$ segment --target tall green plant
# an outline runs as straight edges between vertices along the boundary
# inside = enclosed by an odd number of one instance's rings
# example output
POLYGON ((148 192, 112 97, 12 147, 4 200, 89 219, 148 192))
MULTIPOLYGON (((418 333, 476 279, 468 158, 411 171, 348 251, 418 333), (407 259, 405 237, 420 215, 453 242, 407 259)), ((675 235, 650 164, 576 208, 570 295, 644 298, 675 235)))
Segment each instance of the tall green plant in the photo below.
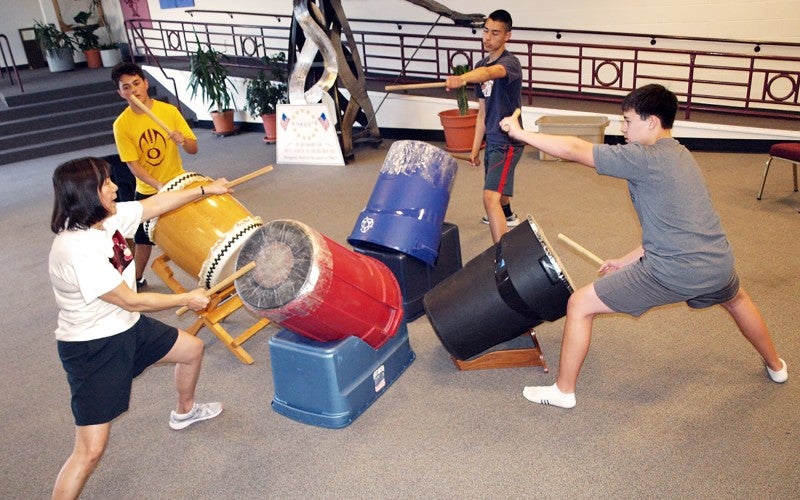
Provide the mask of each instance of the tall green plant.
POLYGON ((80 49, 83 50, 100 49, 100 44, 99 37, 94 33, 100 26, 97 24, 88 24, 88 21, 91 15, 91 12, 81 11, 73 18, 77 25, 74 28, 74 35, 80 49))
MULTIPOLYGON (((105 14, 102 4, 102 0, 90 0, 89 5, 89 11, 81 11, 74 17, 75 23, 86 25, 91 16, 96 13, 98 20, 98 24, 104 26, 108 42, 98 45, 102 49, 118 48, 118 44, 114 41, 112 31, 105 14)), ((84 0, 74 0, 77 2, 84 0)))
POLYGON ((259 71, 256 77, 248 82, 246 94, 246 105, 249 114, 255 118, 264 115, 275 114, 277 104, 288 102, 287 98, 288 87, 286 77, 285 64, 286 58, 285 53, 280 52, 272 56, 266 56, 262 59, 270 74, 266 75, 263 70, 259 71))
POLYGON ((43 51, 54 57, 60 49, 67 48, 74 50, 74 44, 72 39, 65 33, 60 31, 54 24, 50 23, 46 24, 39 21, 34 21, 34 29, 35 37, 43 51))
MULTIPOLYGON (((467 115, 469 108, 469 104, 467 92, 467 87, 466 85, 459 88, 456 93, 457 103, 460 117, 461 116, 467 115)), ((470 69, 469 65, 464 64, 462 65, 455 65, 453 68, 453 75, 461 75, 469 71, 470 69)))
POLYGON ((222 112, 231 108, 232 98, 229 74, 228 70, 222 63, 222 59, 227 59, 226 55, 216 50, 208 44, 205 49, 197 37, 197 50, 190 57, 190 75, 189 86, 193 99, 199 92, 203 100, 209 102, 209 111, 222 112))

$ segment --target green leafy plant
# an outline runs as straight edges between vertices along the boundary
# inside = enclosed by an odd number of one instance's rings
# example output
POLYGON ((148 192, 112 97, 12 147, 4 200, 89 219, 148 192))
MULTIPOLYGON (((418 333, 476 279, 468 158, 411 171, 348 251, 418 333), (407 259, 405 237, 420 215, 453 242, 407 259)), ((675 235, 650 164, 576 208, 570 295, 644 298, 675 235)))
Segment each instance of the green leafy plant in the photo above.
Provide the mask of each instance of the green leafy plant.
POLYGON ((286 77, 285 65, 286 57, 284 52, 280 52, 272 56, 265 56, 262 60, 270 73, 268 77, 263 70, 260 70, 255 78, 248 81, 246 93, 246 107, 249 114, 255 118, 264 115, 275 114, 277 104, 286 103, 288 88, 286 77))
MULTIPOLYGON (((102 4, 102 0, 90 0, 89 7, 89 11, 81 11, 73 18, 76 23, 86 25, 88 24, 88 20, 93 14, 97 13, 98 22, 96 28, 102 25, 105 29, 108 42, 103 44, 98 43, 100 50, 119 48, 118 44, 114 41, 111 29, 105 14, 102 4)), ((77 2, 84 0, 75 0, 77 2)))
POLYGON ((35 37, 44 52, 46 52, 52 56, 56 56, 61 49, 68 48, 71 50, 75 49, 73 40, 65 33, 60 31, 54 24, 50 23, 46 24, 39 21, 34 21, 34 29, 35 37))
MULTIPOLYGON (((456 97, 460 117, 467 115, 469 108, 469 103, 467 93, 467 87, 466 85, 459 88, 456 92, 456 97)), ((453 68, 453 75, 461 75, 469 71, 470 69, 469 65, 464 64, 462 65, 455 65, 453 68)))
POLYGON ((231 108, 232 98, 228 69, 222 63, 222 59, 227 59, 226 55, 216 50, 208 44, 205 49, 197 37, 197 50, 190 55, 190 73, 189 86, 193 99, 199 92, 203 100, 209 102, 209 111, 221 112, 231 108))
POLYGON ((97 24, 87 24, 92 12, 81 11, 73 18, 77 25, 74 28, 74 35, 78 45, 81 50, 85 50, 100 49, 100 44, 99 37, 94 33, 100 26, 97 24))

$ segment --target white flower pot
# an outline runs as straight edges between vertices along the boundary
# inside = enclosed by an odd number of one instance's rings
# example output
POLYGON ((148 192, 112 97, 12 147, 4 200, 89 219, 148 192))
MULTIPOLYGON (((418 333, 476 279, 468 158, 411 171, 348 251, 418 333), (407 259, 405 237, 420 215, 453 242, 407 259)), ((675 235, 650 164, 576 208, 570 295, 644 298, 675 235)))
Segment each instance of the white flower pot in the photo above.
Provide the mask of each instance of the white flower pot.
POLYGON ((59 48, 56 52, 46 51, 46 58, 50 72, 60 72, 73 70, 75 66, 72 49, 68 48, 59 48))

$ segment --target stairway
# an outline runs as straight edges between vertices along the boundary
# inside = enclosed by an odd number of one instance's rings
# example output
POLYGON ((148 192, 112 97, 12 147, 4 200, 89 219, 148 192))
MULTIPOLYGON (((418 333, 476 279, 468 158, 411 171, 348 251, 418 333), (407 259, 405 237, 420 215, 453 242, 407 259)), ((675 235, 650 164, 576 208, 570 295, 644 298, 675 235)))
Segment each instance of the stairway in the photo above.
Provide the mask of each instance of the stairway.
POLYGON ((115 119, 127 105, 113 89, 113 84, 109 79, 102 81, 75 83, 76 85, 4 96, 7 108, 0 111, 0 165, 114 143, 112 126, 115 119))

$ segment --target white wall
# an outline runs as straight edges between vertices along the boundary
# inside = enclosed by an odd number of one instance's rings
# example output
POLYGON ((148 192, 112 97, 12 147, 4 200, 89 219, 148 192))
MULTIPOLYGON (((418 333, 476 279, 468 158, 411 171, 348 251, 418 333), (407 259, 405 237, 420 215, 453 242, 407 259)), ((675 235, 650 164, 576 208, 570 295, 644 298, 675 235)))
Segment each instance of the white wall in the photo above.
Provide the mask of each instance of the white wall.
MULTIPOLYGON (((14 59, 17 65, 23 65, 27 64, 21 39, 18 30, 22 28, 32 28, 35 20, 57 24, 57 20, 51 0, 0 0, 0 33, 4 34, 8 39, 14 59)), ((3 49, 8 50, 4 43, 3 49)))
MULTIPOLYGON (((800 0, 672 0, 668 2, 649 2, 641 0, 564 0, 553 2, 530 1, 494 1, 491 8, 504 8, 510 11, 517 26, 654 34, 800 43, 800 0)), ((24 27, 32 27, 34 18, 54 23, 55 15, 51 0, 0 0, 0 32, 7 36, 18 64, 27 63, 17 29, 24 27)), ((403 0, 341 0, 348 18, 392 19, 433 22, 437 15, 403 0)), ((227 2, 216 0, 195 0, 195 9, 220 10, 227 9, 239 11, 284 14, 291 14, 291 0, 231 0, 227 2)), ((486 2, 474 0, 440 0, 446 7, 466 13, 486 13, 486 2)), ((103 0, 104 8, 117 38, 123 35, 119 0, 103 0)), ((152 18, 182 20, 192 19, 181 9, 161 10, 158 0, 148 0, 152 18)), ((216 20, 230 23, 229 16, 219 16, 216 20)), ((766 46, 761 54, 768 54, 770 49, 766 46)), ((659 47, 666 46, 666 42, 659 42, 659 47)))
MULTIPOLYGON (((52 0, 0 0, 0 32, 8 38, 15 62, 19 66, 27 65, 27 60, 18 30, 22 28, 32 28, 35 20, 59 25, 52 0)), ((113 29, 113 35, 117 42, 125 39, 122 16, 118 0, 103 0, 104 10, 109 23, 113 29)), ((83 4, 88 5, 87 0, 82 0, 82 3, 76 0, 59 0, 63 2, 75 2, 75 12, 83 10, 80 6, 83 4)), ((101 38, 101 42, 105 42, 105 30, 100 29, 97 33, 101 38)), ((83 60, 81 55, 76 55, 76 60, 83 60)), ((64 18, 65 22, 69 23, 72 19, 64 18)), ((2 49, 6 49, 5 44, 2 49)))
MULTIPOLYGON (((491 2, 491 9, 502 8, 509 10, 517 26, 684 36, 760 40, 800 43, 800 0, 672 0, 668 2, 655 2, 640 0, 610 0, 510 1, 491 2)), ((438 15, 402 0, 341 0, 347 18, 392 19, 433 22, 438 15)), ((195 9, 228 10, 289 14, 291 10, 291 1, 233 0, 223 3, 218 0, 195 0, 195 9)), ((486 1, 470 0, 440 0, 446 7, 465 13, 488 13, 486 1)), ((158 0, 148 0, 153 18, 188 19, 181 9, 160 10, 158 0)))

